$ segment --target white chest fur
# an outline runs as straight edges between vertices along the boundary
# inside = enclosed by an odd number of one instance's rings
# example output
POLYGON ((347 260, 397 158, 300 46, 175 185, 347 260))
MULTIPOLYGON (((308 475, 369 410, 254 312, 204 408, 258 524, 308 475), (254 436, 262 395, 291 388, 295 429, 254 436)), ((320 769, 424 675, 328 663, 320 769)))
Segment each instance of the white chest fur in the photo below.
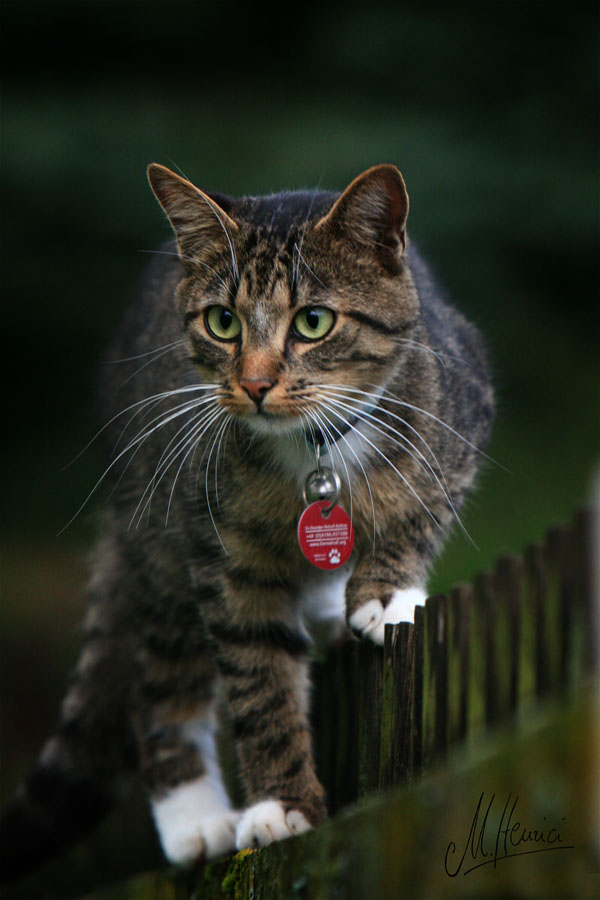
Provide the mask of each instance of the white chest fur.
POLYGON ((343 566, 336 570, 324 571, 316 569, 307 576, 300 589, 300 613, 306 624, 338 620, 345 621, 345 588, 354 568, 354 561, 351 559, 343 566))
MULTIPOLYGON (((374 436, 373 429, 363 423, 357 423, 354 427, 328 446, 324 446, 321 451, 321 465, 332 469, 337 472, 343 485, 350 491, 357 477, 364 478, 364 469, 367 459, 374 454, 374 436)), ((273 441, 272 452, 278 463, 296 481, 299 491, 303 489, 307 476, 317 468, 317 450, 306 439, 303 433, 299 436, 281 436, 273 441)))

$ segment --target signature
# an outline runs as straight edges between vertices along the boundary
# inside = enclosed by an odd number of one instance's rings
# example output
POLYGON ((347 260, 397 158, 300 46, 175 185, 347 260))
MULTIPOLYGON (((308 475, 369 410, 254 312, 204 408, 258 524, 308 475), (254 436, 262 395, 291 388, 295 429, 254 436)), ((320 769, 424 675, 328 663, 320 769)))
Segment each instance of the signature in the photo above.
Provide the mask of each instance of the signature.
POLYGON ((501 860, 537 853, 574 849, 574 847, 564 843, 558 827, 529 828, 517 819, 518 795, 509 794, 501 814, 497 827, 490 824, 492 808, 496 801, 496 793, 492 794, 486 808, 485 795, 482 791, 461 854, 455 841, 450 841, 446 850, 444 865, 448 876, 455 877, 461 873, 465 875, 484 866, 491 865, 495 868, 501 860))

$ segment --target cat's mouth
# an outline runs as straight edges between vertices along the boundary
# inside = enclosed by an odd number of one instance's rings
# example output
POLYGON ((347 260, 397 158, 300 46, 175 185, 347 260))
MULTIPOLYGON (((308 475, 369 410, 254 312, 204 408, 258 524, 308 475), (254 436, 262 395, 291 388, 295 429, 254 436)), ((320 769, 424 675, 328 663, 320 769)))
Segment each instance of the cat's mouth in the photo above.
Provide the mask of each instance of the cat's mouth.
POLYGON ((242 392, 234 390, 218 396, 218 401, 232 419, 247 427, 253 432, 261 434, 281 435, 301 432, 303 427, 302 415, 294 405, 274 397, 254 397, 252 403, 242 392))
POLYGON ((261 434, 283 435, 302 432, 304 429, 304 423, 300 415, 296 413, 286 413, 260 408, 238 417, 243 421, 253 430, 261 434))
POLYGON ((279 436, 302 435, 309 443, 334 444, 358 427, 367 428, 375 421, 373 415, 383 391, 383 387, 370 392, 357 390, 358 395, 367 394, 366 398, 362 396, 356 397, 343 395, 347 402, 337 404, 339 409, 332 407, 326 403, 323 409, 320 404, 302 404, 302 408, 286 405, 282 408, 273 408, 272 404, 259 403, 254 409, 234 410, 235 417, 246 423, 251 430, 261 435, 279 436))

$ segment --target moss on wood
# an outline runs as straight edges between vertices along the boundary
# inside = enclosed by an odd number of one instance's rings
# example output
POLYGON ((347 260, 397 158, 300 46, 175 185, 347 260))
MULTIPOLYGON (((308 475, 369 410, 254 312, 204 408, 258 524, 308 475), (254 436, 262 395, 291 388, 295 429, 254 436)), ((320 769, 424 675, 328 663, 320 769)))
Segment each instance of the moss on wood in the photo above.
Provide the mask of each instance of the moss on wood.
POLYGON ((449 763, 412 788, 369 797, 316 830, 258 851, 247 851, 205 867, 201 872, 167 872, 148 875, 93 895, 94 900, 304 900, 426 898, 597 897, 598 846, 593 840, 596 787, 594 780, 597 736, 594 699, 586 695, 529 723, 525 732, 517 735, 508 730, 503 735, 452 757, 449 763), (506 859, 501 835, 499 857, 494 861, 497 834, 516 799, 511 825, 519 823, 520 829, 558 830, 563 844, 543 842, 522 843, 528 854, 506 859), (453 878, 447 873, 456 871, 482 793, 482 809, 492 803, 477 860, 468 850, 465 862, 453 878))

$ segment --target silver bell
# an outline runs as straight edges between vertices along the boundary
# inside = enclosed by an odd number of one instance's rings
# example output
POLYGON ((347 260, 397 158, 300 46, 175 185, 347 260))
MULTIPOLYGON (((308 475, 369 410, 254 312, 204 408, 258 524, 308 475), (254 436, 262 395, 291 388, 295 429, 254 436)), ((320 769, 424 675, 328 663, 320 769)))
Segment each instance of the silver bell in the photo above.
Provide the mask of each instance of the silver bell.
POLYGON ((332 470, 322 468, 309 474, 305 482, 303 494, 304 501, 307 505, 320 500, 325 500, 329 502, 335 503, 339 494, 341 486, 340 477, 332 470))

